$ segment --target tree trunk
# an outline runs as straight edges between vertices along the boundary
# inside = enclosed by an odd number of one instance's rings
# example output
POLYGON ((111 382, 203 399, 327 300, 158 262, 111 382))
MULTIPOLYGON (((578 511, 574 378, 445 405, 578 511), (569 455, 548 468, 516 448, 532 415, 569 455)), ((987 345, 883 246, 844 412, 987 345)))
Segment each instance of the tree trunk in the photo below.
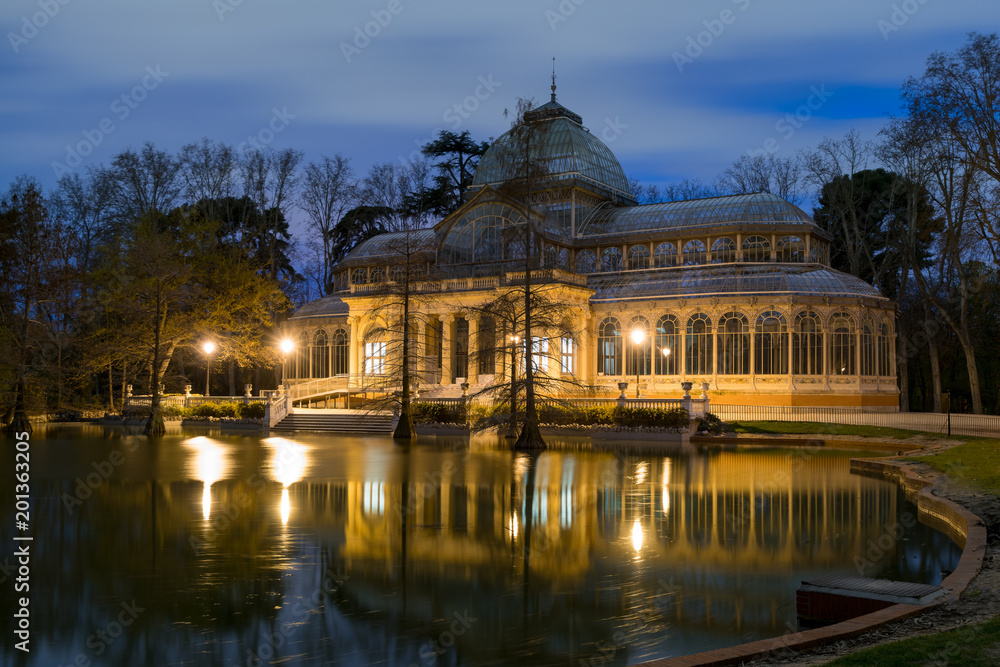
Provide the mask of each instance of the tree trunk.
POLYGON ((909 397, 909 384, 908 363, 909 357, 907 341, 908 339, 904 336, 898 337, 897 364, 897 369, 899 376, 900 393, 899 400, 899 408, 901 412, 910 412, 909 397))
POLYGON ((229 391, 229 396, 237 396, 236 389, 235 365, 232 359, 230 359, 227 364, 229 391))
POLYGON ((933 412, 938 413, 942 413, 942 393, 940 363, 938 348, 932 329, 937 328, 929 326, 932 321, 930 309, 925 301, 924 310, 925 318, 924 316, 925 331, 927 335, 929 358, 932 380, 933 402, 933 412))
POLYGON ((541 435, 539 425, 535 402, 534 372, 531 356, 533 349, 531 322, 532 313, 531 306, 531 224, 530 219, 526 225, 527 242, 525 268, 525 283, 524 292, 525 296, 524 311, 525 333, 525 416, 520 435, 514 444, 514 450, 536 450, 545 449, 546 445, 541 435))
POLYGON ((165 436, 165 426, 160 405, 160 339, 164 315, 160 289, 158 285, 157 294, 153 357, 151 365, 151 380, 152 386, 150 415, 144 427, 144 434, 153 437, 165 436))
POLYGON ((114 413, 115 408, 115 404, 113 396, 113 365, 109 362, 108 370, 109 392, 109 413, 114 413))
POLYGON ((393 433, 393 439, 408 440, 412 438, 414 428, 410 402, 410 351, 409 347, 410 337, 409 307, 410 293, 409 266, 404 276, 403 295, 402 336, 402 365, 401 374, 402 384, 400 413, 398 421, 393 433))

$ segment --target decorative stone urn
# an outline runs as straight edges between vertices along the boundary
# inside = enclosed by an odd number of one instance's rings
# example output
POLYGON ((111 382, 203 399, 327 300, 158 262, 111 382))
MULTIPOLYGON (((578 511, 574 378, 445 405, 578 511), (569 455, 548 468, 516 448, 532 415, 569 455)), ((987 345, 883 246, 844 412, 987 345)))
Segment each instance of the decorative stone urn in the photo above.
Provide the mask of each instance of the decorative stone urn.
POLYGON ((244 397, 249 399, 252 395, 252 391, 253 385, 251 384, 246 384, 244 388, 244 397))
POLYGON ((185 384, 184 387, 185 398, 189 397, 191 392, 192 386, 191 384, 185 384))
POLYGON ((462 382, 460 385, 461 388, 463 393, 463 397, 467 397, 467 393, 470 386, 471 385, 467 382, 462 382))
POLYGON ((619 400, 625 400, 626 398, 625 391, 627 390, 629 383, 626 381, 618 381, 617 385, 621 392, 621 395, 619 396, 619 400))
POLYGON ((708 382, 704 382, 700 385, 702 392, 700 398, 703 399, 708 399, 707 392, 709 388, 709 384, 708 382))
POLYGON ((684 381, 686 382, 681 382, 681 386, 685 393, 684 392, 683 399, 691 399, 690 391, 693 387, 693 383, 689 381, 684 381))

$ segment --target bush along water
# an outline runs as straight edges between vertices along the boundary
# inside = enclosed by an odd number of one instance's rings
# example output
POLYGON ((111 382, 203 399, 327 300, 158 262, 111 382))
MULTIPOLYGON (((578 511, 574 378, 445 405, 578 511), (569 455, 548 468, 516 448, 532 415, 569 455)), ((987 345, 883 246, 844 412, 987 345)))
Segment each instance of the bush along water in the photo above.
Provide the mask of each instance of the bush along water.
POLYGON ((230 402, 204 403, 192 407, 168 406, 163 409, 164 418, 170 420, 196 420, 211 421, 250 420, 255 422, 264 419, 264 404, 260 402, 252 402, 248 404, 237 401, 230 402))

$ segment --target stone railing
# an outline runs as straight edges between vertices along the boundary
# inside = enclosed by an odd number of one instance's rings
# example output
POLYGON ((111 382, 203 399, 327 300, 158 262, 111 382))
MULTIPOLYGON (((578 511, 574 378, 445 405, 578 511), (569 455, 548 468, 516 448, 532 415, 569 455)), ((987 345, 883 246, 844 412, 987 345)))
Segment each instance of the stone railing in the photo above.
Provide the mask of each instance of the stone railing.
MULTIPOLYGON (((482 290, 492 289, 502 286, 524 284, 525 271, 506 272, 503 276, 491 276, 452 278, 433 281, 420 281, 413 285, 413 292, 429 293, 482 290)), ((559 269, 538 269, 532 271, 532 280, 541 283, 559 282, 582 286, 586 286, 586 276, 580 275, 559 269)), ((386 282, 362 284, 351 284, 350 294, 377 294, 396 287, 396 282, 386 282)))
POLYGON ((263 425, 268 428, 274 427, 278 423, 287 416, 293 412, 291 405, 291 399, 287 394, 283 394, 278 391, 265 391, 266 396, 265 411, 263 425))

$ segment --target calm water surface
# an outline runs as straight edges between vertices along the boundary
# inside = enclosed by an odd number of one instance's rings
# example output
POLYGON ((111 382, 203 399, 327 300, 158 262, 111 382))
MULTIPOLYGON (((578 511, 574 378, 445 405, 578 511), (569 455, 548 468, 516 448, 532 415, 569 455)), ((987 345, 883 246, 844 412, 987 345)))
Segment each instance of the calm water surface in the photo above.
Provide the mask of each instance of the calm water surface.
MULTIPOLYGON (((578 450, 581 440, 550 438, 556 449, 537 456, 515 455, 491 438, 422 438, 405 447, 384 438, 303 434, 288 438, 231 435, 208 431, 169 435, 156 443, 109 427, 53 427, 32 436, 32 651, 28 657, 13 649, 13 593, 10 579, 2 584, 3 664, 60 665, 526 665, 629 664, 779 635, 795 628, 795 591, 802 580, 833 572, 935 583, 956 563, 960 552, 945 536, 915 522, 916 512, 894 484, 849 474, 849 452, 763 449, 643 455, 578 450)), ((2 557, 13 557, 13 480, 5 473, 0 485, 2 557)), ((9 459, 3 470, 13 470, 11 439, 0 441, 9 459)))

